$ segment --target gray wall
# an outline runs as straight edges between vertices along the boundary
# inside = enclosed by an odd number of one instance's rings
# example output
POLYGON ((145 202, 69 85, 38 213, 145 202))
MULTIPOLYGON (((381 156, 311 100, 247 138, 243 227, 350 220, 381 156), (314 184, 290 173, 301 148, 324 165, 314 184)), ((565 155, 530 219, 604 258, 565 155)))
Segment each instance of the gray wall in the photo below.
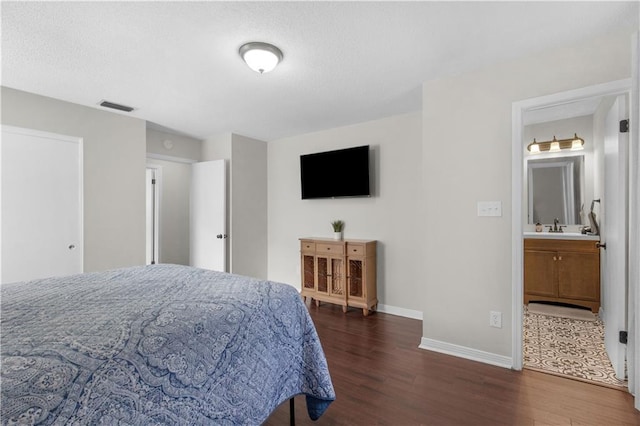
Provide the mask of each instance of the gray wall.
POLYGON ((9 88, 2 87, 2 124, 50 132, 83 138, 84 174, 84 271, 97 271, 120 267, 145 264, 145 144, 146 136, 145 121, 118 114, 78 105, 9 88))
POLYGON ((180 160, 200 160, 202 148, 202 141, 187 136, 175 134, 147 126, 146 154, 159 155, 166 159, 147 158, 147 164, 160 167, 161 179, 160 184, 161 192, 160 197, 159 262, 166 263, 189 265, 190 246, 189 241, 189 207, 191 175, 191 164, 180 160), (169 148, 165 145, 166 141, 170 141, 169 148))
POLYGON ((439 342, 507 357, 511 357, 512 317, 511 210, 512 106, 513 102, 630 77, 630 39, 633 28, 622 32, 582 43, 569 48, 556 49, 456 76, 425 82, 423 86, 423 219, 425 224, 421 283, 424 312, 423 341, 439 342), (481 200, 502 201, 502 217, 477 217, 476 203, 481 200), (489 328, 488 319, 490 310, 503 312, 503 328, 489 328))
POLYGON ((418 112, 272 141, 268 143, 269 159, 269 279, 280 281, 300 287, 299 237, 333 237, 330 221, 338 219, 345 221, 344 238, 377 239, 377 287, 380 310, 416 317, 421 316, 422 260, 420 256, 422 219, 419 212, 421 191, 421 116, 418 112), (373 188, 374 196, 369 198, 317 199, 301 200, 299 155, 350 147, 368 144, 372 150, 373 188))
POLYGON ((197 139, 157 129, 148 124, 147 127, 147 134, 146 147, 147 153, 157 154, 167 156, 199 161, 202 153, 202 142, 197 139))
POLYGON ((189 209, 189 195, 191 179, 191 165, 182 163, 149 158, 146 164, 160 167, 159 228, 159 262, 176 264, 189 265, 190 245, 189 228, 190 224, 189 209))
POLYGON ((267 278, 267 142, 261 141, 234 134, 232 140, 231 175, 231 271, 235 273, 265 279, 267 278))

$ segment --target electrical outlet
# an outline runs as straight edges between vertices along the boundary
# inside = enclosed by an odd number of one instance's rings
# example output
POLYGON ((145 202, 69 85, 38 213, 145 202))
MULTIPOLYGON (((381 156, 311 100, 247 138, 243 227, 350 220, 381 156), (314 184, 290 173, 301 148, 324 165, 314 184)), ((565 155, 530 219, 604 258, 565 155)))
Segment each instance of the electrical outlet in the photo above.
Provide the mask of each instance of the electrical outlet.
POLYGON ((490 311, 490 315, 489 324, 492 327, 498 328, 502 328, 502 313, 497 311, 490 311))

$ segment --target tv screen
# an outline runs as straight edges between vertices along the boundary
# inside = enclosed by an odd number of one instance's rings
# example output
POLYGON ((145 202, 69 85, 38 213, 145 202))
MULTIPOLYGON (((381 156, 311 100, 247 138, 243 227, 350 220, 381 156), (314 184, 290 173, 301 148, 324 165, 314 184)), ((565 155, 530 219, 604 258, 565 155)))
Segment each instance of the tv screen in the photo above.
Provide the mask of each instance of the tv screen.
POLYGON ((300 156, 301 184, 301 191, 302 199, 324 198, 370 196, 369 173, 369 145, 351 148, 303 155, 300 156))

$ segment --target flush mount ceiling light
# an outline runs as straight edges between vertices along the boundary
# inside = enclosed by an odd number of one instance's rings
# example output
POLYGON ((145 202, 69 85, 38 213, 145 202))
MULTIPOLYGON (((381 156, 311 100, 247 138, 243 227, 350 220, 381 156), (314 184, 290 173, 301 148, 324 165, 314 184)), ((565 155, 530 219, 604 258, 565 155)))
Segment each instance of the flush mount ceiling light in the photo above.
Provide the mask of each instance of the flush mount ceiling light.
POLYGON ((273 70, 283 58, 283 55, 281 50, 275 46, 267 43, 259 42, 250 42, 241 46, 239 50, 239 54, 251 69, 262 74, 273 70))
POLYGON ((574 132, 574 137, 572 138, 557 140, 555 136, 554 136, 552 141, 538 142, 534 138, 533 142, 528 145, 527 148, 531 154, 538 154, 542 152, 559 152, 565 149, 569 149, 573 151, 584 149, 584 139, 580 138, 574 132))

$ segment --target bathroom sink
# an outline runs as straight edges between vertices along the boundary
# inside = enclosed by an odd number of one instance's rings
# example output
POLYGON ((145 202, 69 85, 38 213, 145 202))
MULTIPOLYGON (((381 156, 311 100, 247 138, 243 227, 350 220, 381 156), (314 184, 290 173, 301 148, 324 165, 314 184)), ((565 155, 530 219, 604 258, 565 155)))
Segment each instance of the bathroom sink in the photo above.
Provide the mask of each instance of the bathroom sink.
POLYGON ((593 235, 583 234, 576 232, 564 232, 560 233, 548 232, 530 232, 528 231, 523 233, 524 238, 535 238, 558 239, 565 239, 588 240, 593 240, 598 241, 601 237, 598 235, 593 235))

